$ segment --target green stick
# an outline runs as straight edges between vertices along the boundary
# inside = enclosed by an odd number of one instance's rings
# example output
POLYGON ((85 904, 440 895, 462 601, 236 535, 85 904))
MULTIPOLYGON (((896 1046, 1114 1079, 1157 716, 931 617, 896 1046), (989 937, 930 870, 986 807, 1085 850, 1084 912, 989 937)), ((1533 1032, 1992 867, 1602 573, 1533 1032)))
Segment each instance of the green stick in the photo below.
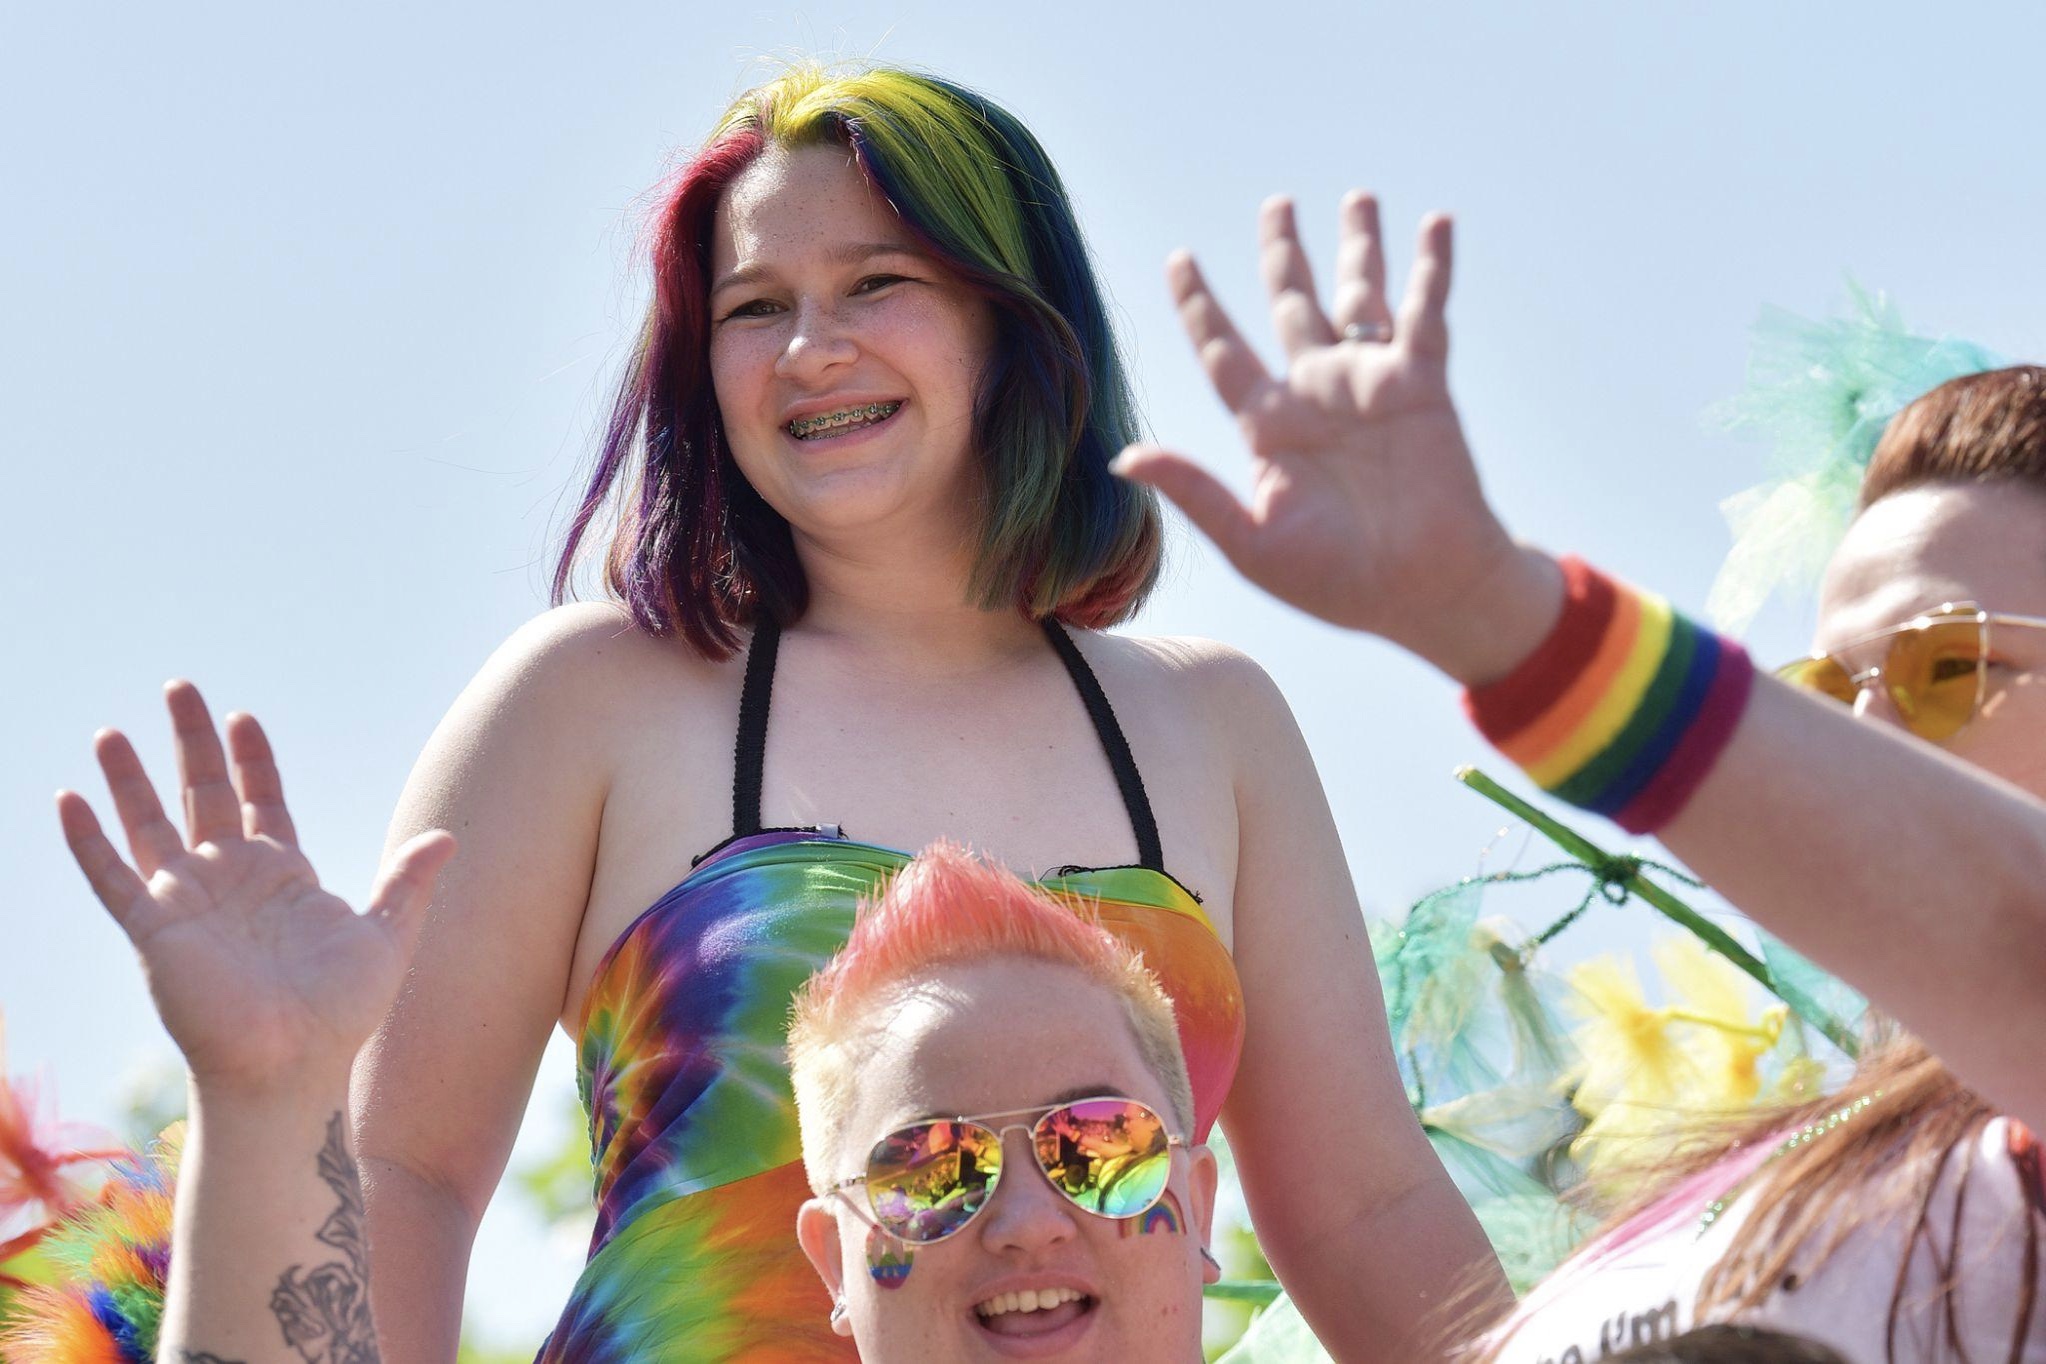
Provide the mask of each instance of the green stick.
MULTIPOLYGON (((1767 964, 1739 944, 1729 934, 1661 886, 1636 872, 1621 882, 1625 889, 1692 933, 1786 1004, 1850 1057, 1858 1057, 1859 1045, 1850 1029, 1798 989, 1776 979, 1767 964)), ((1613 866, 1619 859, 1469 765, 1455 772, 1457 779, 1539 830, 1555 844, 1596 871, 1613 866)))
POLYGON ((1267 1305, 1276 1300, 1283 1289, 1275 1280, 1225 1280, 1204 1286, 1204 1296, 1211 1299, 1226 1301, 1248 1302, 1260 1306, 1267 1305))

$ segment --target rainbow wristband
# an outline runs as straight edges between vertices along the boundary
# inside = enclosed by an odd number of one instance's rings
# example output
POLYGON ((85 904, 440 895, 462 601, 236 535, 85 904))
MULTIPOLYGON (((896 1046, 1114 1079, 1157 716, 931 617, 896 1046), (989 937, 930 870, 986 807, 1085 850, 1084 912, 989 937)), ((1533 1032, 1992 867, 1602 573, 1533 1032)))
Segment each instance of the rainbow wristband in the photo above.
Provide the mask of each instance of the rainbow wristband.
POLYGON ((1561 559, 1567 597, 1561 617, 1544 642, 1506 678, 1465 693, 1465 710, 1487 738, 1553 796, 1612 819, 1632 833, 1650 833, 1676 816, 1711 769, 1736 727, 1751 691, 1754 669, 1739 643, 1698 626, 1673 610, 1665 599, 1618 584, 1573 556, 1561 559))

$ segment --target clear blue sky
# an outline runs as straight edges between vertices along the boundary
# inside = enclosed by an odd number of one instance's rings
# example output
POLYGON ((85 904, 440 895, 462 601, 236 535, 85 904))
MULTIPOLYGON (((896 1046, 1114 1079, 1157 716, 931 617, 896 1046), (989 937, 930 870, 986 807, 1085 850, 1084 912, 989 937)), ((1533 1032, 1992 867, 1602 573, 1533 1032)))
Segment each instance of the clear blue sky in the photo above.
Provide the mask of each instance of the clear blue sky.
MULTIPOLYGON (((1705 429, 1700 411, 1739 386, 1749 324, 1764 301, 1814 313, 1840 304, 1844 271, 1898 296, 1912 321, 2020 356, 2046 355, 2037 53, 2046 49, 2046 13, 2031 6, 1451 5, 924 4, 805 5, 13 7, 0 21, 0 436, 17 581, 0 735, 1 993, 12 1072, 48 1067, 74 1116, 110 1117, 123 1073, 163 1043, 124 944, 67 862, 48 802, 60 784, 98 792, 86 745, 95 726, 119 723, 169 772, 157 686, 181 674, 271 726, 315 864, 346 894, 360 896, 410 760, 445 706, 499 639, 541 606, 550 544, 644 296, 630 259, 641 192, 779 55, 870 56, 927 67, 988 90, 1031 123, 1065 171, 1119 310, 1151 427, 1162 438, 1232 468, 1240 447, 1177 333, 1158 275, 1168 249, 1190 245, 1260 336, 1251 216, 1263 195, 1293 191, 1325 262, 1337 196, 1358 183, 1383 193, 1402 263, 1413 218, 1438 206, 1460 214, 1454 383, 1489 485, 1517 529, 1698 605, 1727 544, 1715 503, 1764 475, 1763 452, 1705 429)), ((1482 753, 1438 678, 1257 598, 1186 534, 1143 629, 1221 637, 1258 655, 1287 691, 1318 757, 1367 904, 1384 913, 1469 870, 1501 821, 1447 774, 1482 753)), ((474 1305, 498 1334, 531 1344, 551 1318, 566 1256, 529 1250, 514 1219, 485 1238, 474 1305)), ((1753 639, 1764 656, 1796 651, 1809 617, 1793 608, 1765 615, 1753 639)), ((557 1047, 539 1104, 558 1113, 571 1079, 557 1047)))

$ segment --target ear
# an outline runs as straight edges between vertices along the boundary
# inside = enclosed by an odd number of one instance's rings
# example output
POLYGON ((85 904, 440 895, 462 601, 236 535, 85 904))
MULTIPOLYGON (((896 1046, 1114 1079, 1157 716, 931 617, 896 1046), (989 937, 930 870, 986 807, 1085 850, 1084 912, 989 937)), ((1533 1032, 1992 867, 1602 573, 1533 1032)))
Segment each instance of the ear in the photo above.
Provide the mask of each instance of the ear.
MULTIPOLYGON (((1219 1178, 1218 1163, 1212 1151, 1205 1145, 1188 1147, 1190 1214, 1193 1224, 1192 1232, 1203 1251, 1211 1251, 1219 1178)), ((1211 1253, 1204 1257, 1203 1282, 1211 1284, 1220 1281, 1222 1273, 1219 1263, 1211 1253)))
MULTIPOLYGON (((842 1246, 837 1215, 826 1199, 813 1197, 802 1204, 798 1214, 796 1231, 800 1246, 835 1302, 843 1303, 845 1293, 842 1246)), ((851 1323, 843 1313, 835 1313, 832 1319, 832 1330, 841 1335, 851 1335, 851 1323)))

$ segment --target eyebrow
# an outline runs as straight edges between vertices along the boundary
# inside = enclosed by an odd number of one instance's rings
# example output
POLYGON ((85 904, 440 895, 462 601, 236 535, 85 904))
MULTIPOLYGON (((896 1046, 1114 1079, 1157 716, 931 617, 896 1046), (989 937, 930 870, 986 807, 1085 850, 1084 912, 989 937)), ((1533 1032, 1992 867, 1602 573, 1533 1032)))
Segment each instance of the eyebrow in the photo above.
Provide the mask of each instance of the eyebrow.
MULTIPOLYGON (((1005 1116, 1015 1113, 1025 1113, 1056 1107, 1083 1099, 1096 1098, 1107 1096, 1128 1097, 1121 1086, 1103 1083, 1078 1086, 1060 1092, 1041 1103, 1028 1104, 1017 1108, 995 1111, 997 1115, 1005 1116)), ((954 1110, 927 1112, 904 1119, 894 1126, 899 1127, 921 1122, 954 1119, 963 1115, 954 1110)))
MULTIPOLYGON (((857 264, 882 255, 903 255, 927 260, 929 254, 905 241, 852 243, 832 251, 827 258, 834 264, 857 264)), ((711 296, 736 285, 758 283, 772 277, 773 271, 767 266, 758 263, 740 264, 714 282, 710 290, 711 296)))

